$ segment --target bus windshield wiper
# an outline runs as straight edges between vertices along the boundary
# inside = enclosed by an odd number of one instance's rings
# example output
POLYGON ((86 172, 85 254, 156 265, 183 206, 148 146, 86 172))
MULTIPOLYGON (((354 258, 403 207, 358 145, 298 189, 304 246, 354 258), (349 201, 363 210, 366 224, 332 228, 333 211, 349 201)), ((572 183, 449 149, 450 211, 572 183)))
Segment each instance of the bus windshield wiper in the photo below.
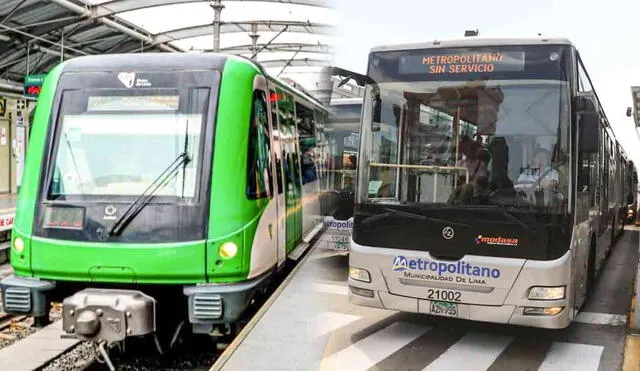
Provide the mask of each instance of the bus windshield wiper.
POLYGON ((384 213, 368 217, 362 220, 362 223, 370 223, 377 220, 385 218, 392 215, 396 215, 408 218, 420 220, 427 220, 436 222, 449 224, 456 225, 464 227, 470 227, 468 224, 446 220, 408 212, 390 208, 383 208, 386 212, 384 213))
POLYGON ((506 206, 498 204, 494 205, 501 214, 511 220, 524 227, 530 231, 534 233, 534 229, 529 225, 514 215, 509 211, 506 208, 506 206))
POLYGON ((380 214, 374 215, 366 218, 361 221, 364 223, 370 223, 380 219, 383 219, 387 217, 392 215, 396 215, 408 218, 420 220, 427 220, 427 217, 423 215, 406 212, 394 209, 388 208, 383 209, 387 212, 380 214))
POLYGON ((189 156, 187 152, 183 152, 153 181, 113 224, 109 231, 109 235, 119 235, 128 224, 150 201, 158 190, 165 186, 168 181, 180 168, 182 166, 190 161, 189 156))

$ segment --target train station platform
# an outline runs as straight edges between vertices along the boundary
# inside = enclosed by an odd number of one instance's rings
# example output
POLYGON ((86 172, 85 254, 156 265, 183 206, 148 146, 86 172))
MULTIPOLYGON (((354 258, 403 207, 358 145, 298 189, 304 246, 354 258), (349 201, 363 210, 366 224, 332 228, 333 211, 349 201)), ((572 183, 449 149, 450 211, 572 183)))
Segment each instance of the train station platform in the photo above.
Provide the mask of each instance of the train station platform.
POLYGON ((62 330, 62 321, 57 321, 21 340, 16 342, 0 350, 0 365, 3 365, 2 370, 21 371, 26 371, 39 369, 63 352, 81 342, 75 339, 64 339, 60 337, 62 330))
POLYGON ((16 194, 0 194, 0 264, 7 260, 8 249, 10 246, 8 231, 10 231, 13 225, 17 196, 16 194))
POLYGON ((622 370, 629 305, 638 262, 639 236, 638 227, 629 227, 618 240, 597 280, 594 292, 572 325, 562 330, 548 330, 459 320, 355 306, 349 303, 347 295, 348 256, 324 252, 315 246, 216 362, 210 370, 353 370, 449 370, 453 369, 476 370, 578 370, 609 371, 622 370))
POLYGON ((15 209, 17 200, 17 194, 0 194, 0 232, 10 230, 13 224, 13 218, 15 213, 15 209))

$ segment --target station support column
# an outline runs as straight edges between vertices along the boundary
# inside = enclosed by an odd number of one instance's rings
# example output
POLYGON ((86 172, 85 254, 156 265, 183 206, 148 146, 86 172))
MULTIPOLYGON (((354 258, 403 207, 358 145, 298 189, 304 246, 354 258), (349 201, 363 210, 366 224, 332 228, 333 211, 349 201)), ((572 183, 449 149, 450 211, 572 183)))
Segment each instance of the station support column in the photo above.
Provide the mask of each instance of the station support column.
POLYGON ((225 6, 221 4, 221 0, 213 0, 215 1, 209 4, 214 10, 214 21, 213 25, 214 29, 214 41, 213 52, 220 52, 220 31, 221 23, 220 19, 221 13, 225 6))

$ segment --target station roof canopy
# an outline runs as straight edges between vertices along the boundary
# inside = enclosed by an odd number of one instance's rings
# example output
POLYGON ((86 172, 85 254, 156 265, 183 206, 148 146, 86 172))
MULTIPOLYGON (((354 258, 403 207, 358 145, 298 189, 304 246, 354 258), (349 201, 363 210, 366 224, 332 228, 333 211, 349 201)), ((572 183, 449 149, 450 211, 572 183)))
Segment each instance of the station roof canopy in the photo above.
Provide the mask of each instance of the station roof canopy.
POLYGON ((328 0, 1 0, 0 8, 0 87, 21 87, 25 75, 45 73, 62 60, 79 56, 117 53, 213 51, 214 45, 215 3, 221 3, 219 51, 251 57, 258 50, 256 59, 270 72, 277 75, 286 70, 282 77, 297 73, 303 74, 330 64, 332 56, 333 14, 328 0))

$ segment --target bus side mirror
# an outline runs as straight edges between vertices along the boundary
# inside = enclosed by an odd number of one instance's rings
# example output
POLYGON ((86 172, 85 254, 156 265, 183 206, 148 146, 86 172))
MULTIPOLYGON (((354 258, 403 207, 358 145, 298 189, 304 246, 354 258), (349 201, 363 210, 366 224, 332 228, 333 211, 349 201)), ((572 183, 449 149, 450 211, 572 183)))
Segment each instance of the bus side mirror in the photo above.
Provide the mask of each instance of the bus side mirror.
POLYGON ((584 153, 597 153, 599 149, 600 122, 598 113, 595 106, 594 102, 590 99, 586 97, 579 97, 577 107, 580 113, 579 132, 579 150, 584 153))
POLYGON ((375 122, 381 122, 381 109, 382 109, 381 105, 381 100, 379 95, 376 95, 374 99, 373 106, 373 116, 372 121, 375 122))

